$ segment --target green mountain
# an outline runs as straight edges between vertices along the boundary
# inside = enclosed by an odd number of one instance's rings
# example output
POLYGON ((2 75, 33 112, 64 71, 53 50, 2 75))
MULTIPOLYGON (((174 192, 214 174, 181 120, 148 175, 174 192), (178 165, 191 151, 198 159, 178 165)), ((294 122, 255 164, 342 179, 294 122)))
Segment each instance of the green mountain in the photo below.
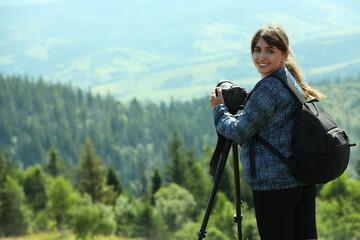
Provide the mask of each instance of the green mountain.
MULTIPOLYGON (((68 85, 46 83, 41 79, 35 81, 25 77, 8 77, 0 75, 0 152, 8 151, 12 159, 25 167, 33 165, 37 163, 44 164, 48 161, 47 154, 51 147, 57 148, 60 157, 65 161, 68 173, 72 174, 80 156, 81 146, 85 144, 86 139, 90 138, 94 144, 97 152, 105 165, 112 165, 116 170, 125 186, 137 193, 141 188, 141 180, 143 175, 150 177, 155 166, 159 166, 163 172, 164 166, 168 161, 167 148, 174 130, 178 131, 186 149, 193 149, 197 158, 202 154, 204 145, 215 146, 217 138, 213 124, 213 119, 207 96, 185 102, 173 100, 168 103, 140 102, 135 99, 128 103, 121 103, 111 96, 102 97, 68 85)), ((320 102, 323 106, 334 118, 340 127, 344 128, 353 142, 360 143, 360 108, 360 90, 359 79, 349 78, 319 82, 316 86, 329 97, 320 102)), ((351 165, 360 158, 358 147, 354 147, 351 157, 351 165)))
POLYGON ((139 100, 170 101, 171 97, 175 99, 188 100, 208 94, 220 78, 227 78, 249 89, 255 84, 259 76, 252 64, 249 50, 251 35, 262 25, 275 21, 283 25, 288 31, 294 53, 308 80, 315 82, 327 77, 356 75, 360 66, 359 49, 360 32, 359 1, 345 0, 312 1, 308 0, 290 1, 281 0, 256 2, 229 0, 170 1, 164 0, 107 0, 103 1, 37 0, 2 0, 0 4, 0 34, 2 38, 0 45, 0 73, 12 75, 28 75, 37 78, 42 76, 45 82, 69 83, 84 90, 91 88, 94 92, 104 95, 110 94, 121 101, 130 101, 135 95, 139 100))
POLYGON ((177 129, 187 148, 193 148, 197 156, 202 153, 202 147, 206 144, 213 145, 216 141, 216 134, 212 122, 211 110, 205 98, 188 102, 173 101, 168 104, 163 103, 157 104, 151 102, 141 103, 134 98, 128 105, 120 103, 110 96, 102 97, 74 88, 69 85, 49 84, 41 80, 35 81, 26 78, 14 77, 5 77, 0 74, 0 152, 8 151, 12 159, 25 167, 38 163, 43 164, 47 161, 47 152, 53 147, 58 150, 60 156, 64 161, 70 174, 73 172, 73 168, 80 156, 81 148, 87 138, 91 139, 95 146, 97 152, 105 165, 112 165, 117 171, 124 185, 136 191, 140 188, 143 174, 157 166, 164 170, 164 163, 168 161, 167 150, 167 145, 174 130, 177 129))

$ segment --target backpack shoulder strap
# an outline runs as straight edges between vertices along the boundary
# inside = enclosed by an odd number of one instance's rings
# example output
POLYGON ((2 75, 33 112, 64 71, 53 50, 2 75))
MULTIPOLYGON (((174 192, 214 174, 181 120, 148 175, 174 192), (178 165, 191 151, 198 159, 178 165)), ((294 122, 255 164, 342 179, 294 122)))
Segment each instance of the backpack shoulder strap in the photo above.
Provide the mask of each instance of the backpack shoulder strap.
POLYGON ((296 96, 299 101, 303 104, 307 101, 306 100, 304 97, 298 90, 291 81, 290 79, 289 79, 285 76, 281 74, 276 73, 272 73, 271 76, 273 76, 281 80, 284 84, 290 91, 291 92, 296 96))
MULTIPOLYGON (((272 145, 266 140, 258 134, 254 136, 255 139, 265 147, 268 149, 280 159, 281 159, 283 163, 289 167, 291 169, 293 169, 292 163, 291 159, 286 157, 272 145)), ((256 178, 257 174, 256 175, 255 158, 254 142, 252 139, 252 141, 250 144, 249 156, 250 162, 250 174, 252 178, 256 178)))
MULTIPOLYGON (((268 149, 280 159, 281 159, 283 163, 289 167, 291 169, 293 169, 292 162, 287 158, 279 151, 272 145, 266 140, 262 137, 257 134, 253 137, 258 141, 265 147, 268 149)), ((306 100, 303 95, 302 95, 291 81, 290 79, 283 75, 275 73, 272 73, 271 76, 273 76, 281 80, 286 87, 287 87, 299 101, 302 104, 306 103, 306 100)), ((250 145, 250 169, 251 177, 256 179, 255 160, 254 141, 253 143, 253 140, 250 145)))
POLYGON ((258 141, 272 152, 287 165, 290 167, 289 161, 288 161, 289 159, 287 158, 279 151, 272 145, 269 142, 259 135, 257 135, 255 136, 258 141))

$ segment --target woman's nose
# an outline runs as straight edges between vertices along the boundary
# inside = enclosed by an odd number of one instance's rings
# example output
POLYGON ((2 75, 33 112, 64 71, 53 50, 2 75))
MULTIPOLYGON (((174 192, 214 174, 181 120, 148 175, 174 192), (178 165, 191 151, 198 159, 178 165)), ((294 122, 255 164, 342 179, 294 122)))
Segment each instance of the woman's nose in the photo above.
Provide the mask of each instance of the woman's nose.
POLYGON ((261 60, 265 59, 265 55, 262 51, 260 54, 259 52, 259 60, 261 60))

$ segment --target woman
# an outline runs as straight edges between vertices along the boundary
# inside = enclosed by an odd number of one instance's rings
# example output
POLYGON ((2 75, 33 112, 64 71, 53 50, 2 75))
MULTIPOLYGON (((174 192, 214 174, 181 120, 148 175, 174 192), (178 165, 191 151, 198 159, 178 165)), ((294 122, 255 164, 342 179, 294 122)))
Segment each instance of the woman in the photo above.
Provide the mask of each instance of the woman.
POLYGON ((286 33, 279 25, 270 24, 259 29, 252 38, 251 49, 253 63, 263 78, 254 87, 243 111, 237 118, 230 114, 224 103, 222 93, 220 88, 214 88, 209 101, 212 108, 217 131, 222 135, 238 144, 242 144, 241 159, 245 179, 250 185, 253 191, 253 197, 258 228, 261 239, 265 240, 282 239, 286 240, 295 239, 317 239, 315 216, 315 204, 316 186, 302 183, 295 179, 286 165, 269 150, 257 141, 254 137, 257 133, 264 138, 288 158, 292 155, 291 141, 294 122, 294 112, 299 106, 299 102, 279 79, 270 74, 275 73, 284 75, 291 80, 298 90, 307 98, 321 98, 326 97, 306 84, 298 66, 295 61, 289 47, 289 41, 286 33), (255 175, 250 174, 250 164, 249 155, 250 145, 253 145, 255 160, 255 175), (218 89, 218 97, 214 92, 218 89))

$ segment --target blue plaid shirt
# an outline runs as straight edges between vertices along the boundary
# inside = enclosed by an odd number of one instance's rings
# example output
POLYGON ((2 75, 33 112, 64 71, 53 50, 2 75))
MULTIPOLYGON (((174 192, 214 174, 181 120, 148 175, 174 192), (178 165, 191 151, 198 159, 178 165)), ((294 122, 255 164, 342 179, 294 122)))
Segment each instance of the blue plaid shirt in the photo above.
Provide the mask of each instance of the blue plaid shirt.
MULTIPOLYGON (((294 124, 294 112, 299 105, 298 101, 282 82, 278 78, 271 76, 267 76, 261 80, 256 84, 246 105, 242 113, 236 118, 230 114, 226 106, 222 104, 217 105, 213 111, 216 128, 218 132, 222 135, 238 144, 242 145, 240 160, 241 160, 244 177, 253 190, 274 190, 285 189, 304 185, 294 178, 287 166, 276 156, 269 150, 256 140, 253 136, 258 134, 264 138, 288 158, 292 155, 291 141, 294 124), (256 178, 250 177, 250 162, 249 153, 251 140, 254 142, 256 174, 256 178)), ((287 69, 284 67, 276 71, 276 72, 287 76, 299 90, 302 94, 303 92, 287 69)))

